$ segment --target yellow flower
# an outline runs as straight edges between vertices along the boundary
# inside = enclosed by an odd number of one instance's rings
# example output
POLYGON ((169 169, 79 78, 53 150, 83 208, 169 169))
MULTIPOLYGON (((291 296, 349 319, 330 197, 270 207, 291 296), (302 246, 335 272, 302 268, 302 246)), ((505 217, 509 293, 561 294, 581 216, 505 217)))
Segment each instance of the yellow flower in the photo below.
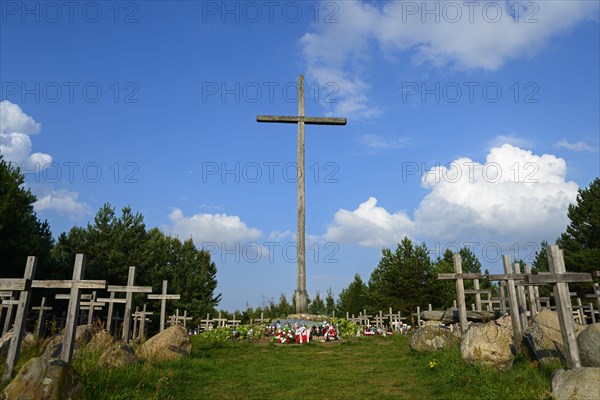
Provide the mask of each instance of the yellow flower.
POLYGON ((431 368, 431 369, 436 367, 437 365, 437 360, 434 359, 434 360, 429 361, 429 368, 431 368))

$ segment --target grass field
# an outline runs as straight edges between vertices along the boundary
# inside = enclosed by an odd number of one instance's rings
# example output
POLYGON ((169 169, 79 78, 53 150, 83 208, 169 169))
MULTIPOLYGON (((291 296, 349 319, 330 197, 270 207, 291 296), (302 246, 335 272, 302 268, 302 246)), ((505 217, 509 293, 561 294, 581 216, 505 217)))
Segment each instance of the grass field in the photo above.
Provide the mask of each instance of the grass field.
POLYGON ((518 359, 512 370, 504 373, 466 365, 461 361, 458 349, 427 354, 416 354, 409 349, 407 336, 352 339, 330 343, 313 343, 302 345, 276 345, 266 341, 254 342, 247 341, 219 343, 207 341, 199 337, 193 337, 193 355, 181 360, 159 364, 142 363, 111 371, 93 368, 95 354, 89 354, 77 360, 75 366, 84 378, 84 399, 96 400, 109 399, 345 399, 550 399, 550 369, 541 368, 524 359, 518 359))

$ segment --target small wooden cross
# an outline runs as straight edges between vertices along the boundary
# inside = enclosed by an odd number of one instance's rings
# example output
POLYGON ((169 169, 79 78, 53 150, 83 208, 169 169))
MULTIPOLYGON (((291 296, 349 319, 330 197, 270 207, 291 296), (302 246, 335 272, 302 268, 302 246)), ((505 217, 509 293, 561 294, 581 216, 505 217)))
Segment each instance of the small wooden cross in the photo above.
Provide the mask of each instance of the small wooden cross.
POLYGON ((46 297, 42 297, 41 303, 40 306, 38 306, 32 307, 32 311, 38 311, 38 318, 36 323, 35 332, 34 334, 37 339, 41 336, 43 324, 44 324, 44 312, 47 311, 51 311, 53 307, 46 306, 46 297))
POLYGON ((162 294, 149 294, 148 297, 149 300, 161 300, 160 328, 160 332, 164 331, 166 312, 166 300, 180 300, 180 294, 168 294, 167 291, 168 281, 163 279, 162 288, 162 294))
POLYGON ((106 329, 107 333, 111 333, 112 324, 112 320, 114 304, 126 304, 126 298, 115 298, 115 292, 110 292, 110 298, 98 298, 98 301, 102 303, 108 304, 107 322, 106 329))
POLYGON ((228 319, 222 318, 222 313, 220 312, 219 311, 218 318, 214 318, 213 321, 217 323, 217 328, 222 327, 224 327, 228 319))
POLYGON ((207 313, 206 319, 200 321, 202 324, 202 329, 205 331, 211 330, 213 321, 214 320, 210 319, 210 314, 207 313))

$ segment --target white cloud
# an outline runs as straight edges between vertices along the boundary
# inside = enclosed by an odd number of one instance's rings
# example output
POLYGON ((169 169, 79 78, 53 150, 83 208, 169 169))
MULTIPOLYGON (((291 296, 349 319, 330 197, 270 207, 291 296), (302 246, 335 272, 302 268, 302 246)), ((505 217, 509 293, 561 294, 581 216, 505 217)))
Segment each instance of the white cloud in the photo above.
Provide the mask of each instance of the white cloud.
POLYGON ((321 83, 334 82, 339 85, 338 102, 333 108, 336 114, 350 115, 355 118, 368 118, 378 115, 381 111, 367 98, 369 65, 367 61, 372 52, 379 51, 390 58, 398 54, 408 54, 415 64, 428 64, 441 67, 450 66, 460 69, 474 69, 497 70, 510 60, 522 56, 530 56, 540 49, 554 36, 568 30, 585 19, 592 19, 597 13, 599 3, 592 1, 533 1, 523 2, 501 1, 463 2, 430 2, 398 1, 386 2, 381 5, 364 1, 341 1, 335 3, 339 9, 335 14, 336 23, 320 23, 314 25, 314 32, 306 33, 300 40, 310 77, 321 83), (515 10, 519 10, 519 18, 514 18, 515 10), (435 10, 428 14, 425 10, 435 10))
POLYGON ((579 141, 575 143, 571 143, 564 139, 560 141, 554 145, 559 148, 563 148, 574 151, 581 152, 598 152, 600 148, 591 146, 583 141, 579 141))
POLYGON ((326 240, 342 243, 355 242, 364 247, 376 247, 389 246, 399 242, 404 236, 409 235, 413 230, 413 224, 404 212, 398 212, 391 214, 381 207, 377 207, 377 198, 371 197, 359 206, 356 210, 352 211, 341 209, 337 211, 334 217, 334 223, 329 226, 325 235, 326 240))
POLYGON ((221 243, 232 244, 246 241, 260 239, 261 233, 257 228, 250 228, 237 216, 232 216, 224 214, 207 214, 209 213, 195 214, 186 218, 180 209, 175 209, 168 215, 173 226, 166 228, 183 239, 192 238, 196 244, 207 243, 216 243, 220 245, 221 243))
POLYGON ((32 143, 30 135, 39 133, 41 129, 41 125, 32 118, 23 112, 21 108, 17 105, 5 100, 0 102, 0 152, 6 161, 11 162, 27 170, 41 170, 48 164, 52 162, 52 157, 48 154, 38 152, 31 154, 32 148, 32 143))
POLYGON ((90 214, 90 207, 85 203, 78 201, 78 193, 62 189, 60 190, 53 190, 41 196, 37 195, 38 199, 33 205, 36 212, 43 211, 53 211, 66 216, 71 220, 80 220, 87 215, 90 214))
POLYGON ((354 242, 364 247, 379 247, 396 243, 405 235, 430 240, 451 241, 496 240, 500 242, 538 242, 543 239, 555 239, 568 225, 567 209, 569 204, 575 201, 578 187, 576 183, 566 181, 566 164, 564 160, 553 155, 546 154, 539 156, 509 144, 491 149, 484 163, 465 158, 456 159, 448 166, 438 166, 429 170, 422 178, 422 186, 431 191, 421 201, 412 219, 403 212, 391 214, 383 208, 376 206, 377 200, 372 197, 353 211, 340 210, 335 214, 333 223, 326 232, 326 239, 343 242, 354 242))

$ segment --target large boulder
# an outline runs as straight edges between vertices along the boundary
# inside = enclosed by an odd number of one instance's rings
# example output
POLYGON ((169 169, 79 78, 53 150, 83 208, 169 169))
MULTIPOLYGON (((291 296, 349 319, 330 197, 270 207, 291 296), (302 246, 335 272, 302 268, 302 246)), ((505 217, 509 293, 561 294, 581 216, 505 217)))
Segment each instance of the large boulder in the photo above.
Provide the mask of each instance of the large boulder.
POLYGON ((129 345, 122 343, 116 343, 110 347, 103 352, 98 361, 97 367, 102 368, 118 368, 130 364, 134 363, 138 360, 133 350, 129 345))
POLYGON ((414 351, 421 352, 435 351, 441 348, 447 348, 452 347, 458 344, 458 340, 447 327, 439 326, 426 325, 419 328, 412 336, 410 340, 410 346, 414 351))
POLYGON ((168 360, 182 357, 182 356, 191 354, 191 341, 185 328, 179 325, 175 325, 152 337, 141 346, 138 351, 138 356, 141 358, 151 359, 157 361, 168 360))
POLYGON ((22 367, 17 375, 4 390, 4 394, 8 400, 57 400, 78 398, 81 392, 81 387, 78 377, 70 365, 58 359, 48 359, 44 357, 36 357, 31 359, 22 367))
MULTIPOLYGON (((525 331, 530 336, 534 349, 540 361, 545 364, 559 363, 564 360, 564 349, 558 316, 557 313, 548 309, 542 309, 534 318, 532 326, 525 331)), ((585 329, 584 325, 575 324, 575 333, 577 335, 585 329)))
POLYGON ((512 337, 512 331, 503 326, 497 324, 493 321, 485 324, 473 324, 469 328, 462 336, 461 341, 461 355, 463 360, 470 364, 484 366, 494 368, 500 370, 506 370, 511 369, 514 359, 512 337))
POLYGON ((578 335, 577 340, 578 347, 579 349, 581 362, 583 367, 600 367, 600 323, 596 323, 588 326, 582 333, 578 335))
POLYGON ((559 370, 555 371, 552 377, 552 391, 555 397, 559 400, 595 400, 600 399, 600 368, 578 368, 570 370, 559 370))

